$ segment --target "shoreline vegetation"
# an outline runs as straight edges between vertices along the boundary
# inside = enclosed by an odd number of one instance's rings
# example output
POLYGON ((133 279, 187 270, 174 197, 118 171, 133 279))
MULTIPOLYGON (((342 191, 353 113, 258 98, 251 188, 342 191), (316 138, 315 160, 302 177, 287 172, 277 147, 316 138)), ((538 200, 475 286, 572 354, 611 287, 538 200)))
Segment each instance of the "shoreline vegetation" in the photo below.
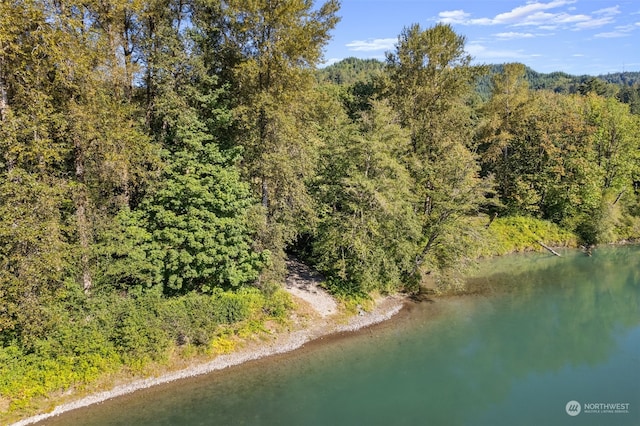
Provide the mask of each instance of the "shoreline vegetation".
POLYGON ((301 334, 295 344, 323 333, 372 317, 378 295, 464 293, 465 273, 479 259, 518 251, 598 245, 640 236, 640 83, 637 73, 620 75, 615 83, 589 77, 558 86, 534 85, 524 64, 477 65, 465 49, 466 38, 443 22, 426 29, 415 23, 402 29, 384 63, 347 59, 320 70, 323 50, 339 20, 340 1, 146 0, 30 0, 0 3, 0 424, 52 409, 57 404, 137 380, 207 362, 289 332, 301 334), (321 273, 323 289, 305 284, 319 280, 302 263, 321 273))
POLYGON ((303 282, 306 294, 302 296, 296 296, 298 309, 294 309, 292 315, 298 319, 289 324, 293 329, 276 331, 272 334, 261 333, 250 337, 239 343, 239 348, 227 354, 221 354, 210 360, 196 363, 173 372, 170 365, 167 370, 154 377, 132 380, 115 386, 108 390, 91 393, 87 396, 67 402, 56 404, 53 410, 18 420, 12 426, 22 426, 39 422, 75 409, 84 407, 154 386, 210 373, 255 360, 275 355, 291 352, 311 342, 317 342, 324 338, 343 333, 355 332, 387 320, 401 311, 407 299, 398 295, 377 298, 371 305, 372 309, 368 311, 361 310, 356 313, 346 313, 343 308, 326 315, 326 298, 330 296, 320 287, 317 279, 303 282))
MULTIPOLYGON (((438 294, 445 297, 450 295, 465 296, 465 290, 452 289, 440 293, 436 282, 424 283, 420 294, 399 294, 374 297, 366 301, 359 299, 340 302, 323 288, 323 277, 293 257, 287 261, 288 272, 284 287, 293 299, 287 323, 273 324, 270 330, 264 329, 242 338, 235 337, 234 343, 217 355, 176 360, 175 364, 167 363, 161 366, 155 366, 152 373, 140 373, 127 378, 112 378, 108 381, 107 390, 93 389, 89 386, 79 393, 86 396, 75 396, 73 391, 35 405, 50 408, 33 415, 8 418, 14 426, 22 426, 39 422, 72 410, 85 407, 154 386, 211 373, 257 359, 294 351, 308 343, 319 343, 322 339, 338 334, 356 332, 389 319, 400 312, 407 303, 427 299, 437 301, 438 294)), ((495 240, 491 246, 493 253, 484 252, 486 258, 521 252, 540 252, 545 249, 535 243, 538 233, 556 248, 576 248, 576 238, 569 233, 564 233, 552 224, 535 222, 534 232, 521 222, 508 221, 509 225, 516 227, 508 232, 510 239, 501 241, 495 240)), ((503 231, 500 220, 495 224, 497 236, 503 231)))
MULTIPOLYGON (((309 343, 321 344, 322 340, 345 333, 354 333, 388 320, 400 313, 407 303, 419 303, 425 300, 437 302, 439 297, 478 295, 476 288, 470 290, 449 288, 442 293, 435 282, 425 283, 418 294, 399 294, 373 297, 362 305, 341 301, 330 295, 323 287, 323 277, 295 258, 290 258, 287 262, 288 272, 284 287, 294 300, 290 308, 288 321, 238 339, 228 348, 213 356, 197 356, 192 359, 179 359, 175 364, 167 363, 157 367, 151 374, 139 374, 126 378, 110 378, 107 391, 89 386, 80 392, 80 398, 69 392, 42 403, 41 407, 48 406, 49 410, 41 410, 36 414, 6 417, 12 426, 24 426, 40 422, 78 408, 82 408, 151 387, 211 373, 248 362, 294 351, 309 343)), ((508 233, 511 237, 508 241, 496 239, 491 246, 494 252, 479 254, 476 260, 525 252, 547 252, 546 244, 540 244, 537 234, 546 237, 545 241, 555 249, 578 249, 575 236, 563 231, 549 223, 536 223, 533 231, 516 221, 517 226, 508 233)), ((615 244, 635 243, 637 240, 623 240, 615 244)), ((591 255, 584 247, 580 247, 587 255, 591 255)), ((515 226, 511 220, 508 226, 515 226)), ((504 231, 497 230, 497 235, 504 231)))

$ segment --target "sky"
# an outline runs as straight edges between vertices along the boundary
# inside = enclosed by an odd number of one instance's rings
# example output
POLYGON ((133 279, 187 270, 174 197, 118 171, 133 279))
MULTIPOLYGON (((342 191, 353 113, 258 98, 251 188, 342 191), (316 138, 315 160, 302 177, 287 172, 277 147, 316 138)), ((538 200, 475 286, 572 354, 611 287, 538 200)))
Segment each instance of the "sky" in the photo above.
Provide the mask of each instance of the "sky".
POLYGON ((393 51, 398 36, 404 28, 415 23, 426 29, 440 23, 451 24, 456 33, 466 37, 465 50, 473 57, 476 64, 520 62, 539 72, 561 71, 575 75, 597 75, 625 71, 640 71, 640 1, 636 0, 370 0, 342 0, 339 14, 342 18, 332 33, 333 37, 325 49, 325 66, 348 57, 384 59, 386 51, 393 51))

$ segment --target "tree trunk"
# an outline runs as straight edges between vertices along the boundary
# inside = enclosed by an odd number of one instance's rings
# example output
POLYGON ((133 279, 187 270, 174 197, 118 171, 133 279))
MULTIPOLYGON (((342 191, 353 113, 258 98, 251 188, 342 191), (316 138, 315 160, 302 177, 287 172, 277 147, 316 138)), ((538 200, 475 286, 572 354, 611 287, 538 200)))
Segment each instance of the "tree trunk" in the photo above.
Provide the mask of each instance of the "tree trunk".
MULTIPOLYGON (((5 71, 4 58, 0 57, 0 125, 2 125, 6 119, 7 113, 9 106, 7 88, 7 83, 5 77, 5 71)), ((14 162, 10 155, 6 155, 5 162, 6 160, 6 166, 8 173, 12 170, 14 166, 14 162)))
POLYGON ((6 81, 4 77, 4 66, 3 61, 0 57, 0 123, 4 122, 6 118, 6 114, 8 109, 8 97, 6 85, 6 81))
POLYGON ((77 225, 81 251, 81 260, 80 258, 82 274, 81 279, 84 291, 88 293, 92 287, 92 279, 89 265, 90 263, 89 248, 90 244, 88 220, 86 213, 86 195, 82 189, 82 193, 78 196, 76 214, 77 225))
MULTIPOLYGON (((7 83, 6 77, 7 74, 5 62, 5 58, 2 56, 0 56, 0 124, 6 120, 6 117, 9 106, 8 98, 7 83)), ((3 43, 0 42, 0 53, 4 47, 3 43)))
POLYGON ((487 230, 496 218, 497 218, 498 214, 497 212, 494 212, 491 217, 489 221, 485 226, 486 229, 487 227, 487 230))
POLYGON ((613 204, 615 206, 620 200, 621 199, 625 192, 625 190, 622 190, 618 195, 616 198, 616 199, 613 204))
POLYGON ((269 193, 267 181, 266 177, 263 176, 261 182, 262 204, 267 210, 269 207, 269 193))
POLYGON ((436 231, 431 234, 429 238, 427 243, 419 255, 416 256, 414 263, 413 274, 415 275, 424 261, 427 254, 439 236, 439 232, 436 231))
POLYGON ((76 141, 75 146, 75 171, 76 179, 79 185, 79 191, 75 198, 76 208, 76 222, 81 254, 80 260, 81 272, 81 280, 84 291, 87 293, 92 289, 92 279, 90 269, 90 257, 89 253, 90 247, 90 225, 87 213, 88 197, 86 192, 85 181, 84 153, 80 143, 76 141))

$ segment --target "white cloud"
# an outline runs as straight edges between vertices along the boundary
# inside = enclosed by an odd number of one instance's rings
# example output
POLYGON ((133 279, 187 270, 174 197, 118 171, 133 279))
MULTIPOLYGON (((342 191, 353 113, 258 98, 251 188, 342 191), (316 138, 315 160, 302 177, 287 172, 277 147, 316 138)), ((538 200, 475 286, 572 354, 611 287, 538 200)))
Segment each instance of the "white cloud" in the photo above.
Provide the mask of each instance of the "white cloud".
POLYGON ((612 32, 607 32, 599 33, 594 35, 595 38, 617 38, 626 37, 630 35, 630 33, 629 32, 619 31, 610 31, 612 32))
POLYGON ((471 15, 470 13, 464 12, 464 10, 453 10, 451 11, 443 11, 438 14, 438 21, 442 23, 449 24, 474 25, 491 25, 491 20, 487 18, 473 19, 469 19, 471 15))
POLYGON ((467 13, 462 10, 454 10, 452 11, 444 11, 439 13, 440 22, 453 24, 464 23, 471 15, 467 13))
POLYGON ((601 9, 593 12, 594 14, 599 15, 611 16, 616 15, 621 13, 618 5, 615 6, 601 9))
POLYGON ((618 5, 597 10, 588 14, 582 13, 575 13, 576 8, 567 6, 576 2, 576 0, 555 0, 546 2, 528 1, 525 5, 516 7, 507 12, 497 14, 493 17, 472 18, 471 14, 461 10, 444 11, 439 13, 439 22, 464 25, 502 25, 510 27, 521 27, 528 26, 537 27, 542 30, 549 30, 561 27, 566 29, 570 28, 575 30, 594 29, 614 22, 614 16, 621 13, 618 5), (566 11, 557 10, 563 7, 566 11))
POLYGON ((627 37, 640 26, 640 22, 635 24, 636 25, 632 24, 620 26, 616 26, 613 31, 599 33, 594 36, 596 38, 614 38, 627 37))
POLYGON ((613 18, 609 17, 603 17, 605 18, 594 19, 589 21, 577 23, 575 26, 576 29, 591 29, 598 28, 611 23, 614 22, 613 18))
POLYGON ((355 40, 345 45, 352 51, 371 51, 390 50, 394 48, 398 38, 385 38, 381 39, 355 40))
POLYGON ((477 61, 484 62, 482 61, 510 60, 528 58, 542 56, 538 54, 527 54, 522 50, 500 50, 490 49, 479 43, 471 43, 466 46, 465 50, 477 61))
POLYGON ((556 0, 549 3, 530 2, 524 6, 520 6, 513 9, 509 12, 502 13, 495 16, 492 21, 495 24, 512 24, 521 25, 525 22, 529 21, 532 17, 549 16, 541 11, 555 8, 576 2, 572 0, 556 0))
POLYGON ((574 54, 571 56, 576 57, 584 57, 587 55, 583 54, 574 54))
POLYGON ((573 24, 573 23, 589 21, 591 19, 589 16, 581 14, 576 15, 572 15, 565 13, 556 13, 538 12, 528 16, 517 22, 510 24, 513 26, 546 26, 553 25, 557 26, 563 24, 573 24))
MULTIPOLYGON (((538 37, 545 37, 554 36, 556 33, 545 31, 547 32, 538 32, 534 33, 526 32, 503 32, 491 34, 498 40, 502 41, 506 41, 520 39, 526 39, 538 37)), ((556 28, 556 27, 549 26, 544 28, 546 30, 552 30, 556 28)))
POLYGON ((571 16, 574 19, 589 19, 589 16, 581 15, 555 14, 543 12, 543 11, 556 8, 570 4, 575 3, 575 0, 555 0, 548 3, 541 3, 536 1, 527 3, 526 5, 517 7, 508 12, 501 13, 492 18, 481 18, 471 19, 471 14, 460 10, 444 11, 439 13, 440 22, 467 25, 535 25, 541 23, 558 16, 566 18, 571 16))
POLYGON ((501 40, 509 40, 516 39, 529 38, 533 38, 534 34, 530 33, 510 32, 504 32, 500 33, 492 34, 496 37, 501 40))
POLYGON ((640 26, 640 23, 636 23, 635 25, 632 24, 620 26, 616 26, 615 29, 619 31, 628 32, 634 31, 636 28, 636 26, 640 26))

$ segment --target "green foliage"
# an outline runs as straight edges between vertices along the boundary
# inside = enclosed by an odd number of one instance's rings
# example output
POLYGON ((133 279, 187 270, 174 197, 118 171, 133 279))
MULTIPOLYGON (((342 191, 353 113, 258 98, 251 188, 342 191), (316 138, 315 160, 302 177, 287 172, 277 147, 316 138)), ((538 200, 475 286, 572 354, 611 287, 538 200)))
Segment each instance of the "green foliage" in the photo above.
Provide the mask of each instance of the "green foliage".
MULTIPOLYGON (((595 76, 582 75, 577 77, 563 72, 539 73, 521 64, 524 68, 524 77, 531 89, 535 91, 549 91, 564 94, 584 94, 593 93, 607 97, 615 97, 622 102, 630 105, 632 113, 637 114, 640 106, 638 95, 640 72, 626 72, 595 76)), ((502 74, 508 64, 489 65, 489 74, 478 79, 476 86, 476 91, 483 100, 488 100, 491 95, 491 80, 495 75, 502 74)))
MULTIPOLYGON (((260 322, 266 318, 283 319, 292 304, 287 293, 281 290, 268 295, 254 288, 247 288, 237 292, 216 291, 213 295, 191 293, 186 296, 167 298, 156 292, 143 292, 133 297, 111 292, 97 294, 87 299, 76 286, 69 285, 63 298, 48 307, 48 315, 54 320, 48 330, 47 335, 38 337, 27 348, 17 340, 5 343, 0 349, 0 394, 9 402, 11 411, 28 408, 37 399, 55 392, 85 387, 103 376, 125 370, 141 372, 152 362, 163 363, 174 349, 193 347, 198 352, 207 352, 214 341, 222 334, 232 337, 235 332, 233 328, 223 332, 224 328, 246 321, 260 322)), ((254 324, 251 329, 262 329, 254 324)))
POLYGON ((416 25, 404 29, 386 63, 351 58, 319 71, 315 70, 337 18, 339 1, 329 0, 314 8, 313 1, 123 1, 32 0, 0 3, 0 404, 26 408, 35 398, 88 384, 106 375, 126 370, 140 372, 175 355, 230 351, 239 337, 262 330, 264 318, 285 321, 292 301, 280 287, 285 271, 284 254, 295 247, 328 276, 327 286, 350 307, 366 305, 371 293, 415 289, 424 277, 452 282, 472 257, 539 248, 537 242, 575 245, 575 231, 583 242, 596 243, 640 236, 640 135, 638 82, 634 74, 576 78, 562 73, 538 74, 517 63, 493 67, 493 77, 482 77, 487 67, 474 67, 464 49, 465 38, 442 23, 425 30, 416 25), (481 211, 500 215, 488 229, 477 218, 481 211), (473 92, 481 84, 486 97, 473 92))
POLYGON ((364 291, 360 286, 358 282, 354 280, 348 280, 348 281, 338 278, 328 278, 323 284, 326 289, 342 304, 347 312, 358 315, 361 309, 371 307, 373 303, 372 294, 364 291))
POLYGON ((353 86, 360 83, 374 80, 377 76, 381 75, 384 69, 384 62, 374 59, 361 59, 353 57, 349 57, 321 69, 317 71, 317 77, 320 83, 326 82, 340 85, 353 86))
POLYGON ((545 250, 538 242, 542 242, 551 246, 575 247, 578 241, 576 235, 551 222, 531 217, 511 216, 512 217, 496 218, 486 230, 487 236, 483 239, 489 243, 477 253, 482 256, 491 256, 526 251, 540 251, 545 250))
POLYGON ((266 253, 259 254, 252 251, 245 215, 251 201, 247 186, 240 182, 238 173, 233 168, 233 158, 226 160, 214 145, 210 144, 195 152, 176 152, 163 184, 149 201, 141 206, 152 239, 149 258, 162 260, 161 281, 166 291, 186 292, 191 290, 210 291, 215 287, 235 287, 254 281, 266 259, 266 253))
POLYGON ((415 254, 414 279, 419 281, 421 272, 444 267, 458 247, 453 234, 461 217, 476 212, 485 201, 485 196, 493 190, 491 178, 482 179, 479 175, 479 168, 471 147, 473 123, 467 101, 470 95, 473 82, 484 72, 484 68, 470 66, 471 57, 464 51, 465 38, 455 33, 450 26, 439 24, 424 31, 416 24, 403 30, 399 38, 395 53, 388 55, 389 83, 389 95, 393 106, 399 113, 401 122, 410 132, 411 147, 404 160, 415 183, 412 189, 414 201, 413 210, 419 215, 422 227, 421 238, 415 254), (433 254, 436 249, 447 256, 433 254))
POLYGON ((330 278, 331 288, 344 287, 350 293, 368 293, 372 291, 390 292, 402 287, 406 277, 411 271, 416 242, 419 237, 420 225, 412 210, 411 177, 398 159, 399 154, 406 151, 409 142, 408 135, 399 125, 388 105, 384 103, 374 103, 372 111, 362 116, 358 127, 347 130, 343 138, 331 139, 327 148, 325 166, 318 184, 317 194, 322 204, 329 206, 319 228, 313 250, 316 266, 330 278))
POLYGON ((617 229, 622 227, 621 217, 629 215, 615 203, 624 193, 632 193, 632 175, 640 163, 638 159, 637 118, 631 115, 627 106, 612 98, 604 98, 592 93, 585 96, 556 95, 549 92, 529 92, 523 84, 524 66, 508 64, 504 66, 503 74, 495 76, 492 97, 482 108, 483 118, 477 134, 485 172, 495 174, 498 185, 498 192, 507 214, 532 215, 548 219, 578 233, 587 244, 617 240, 617 229))
POLYGON ((106 253, 104 277, 106 284, 118 282, 121 286, 134 285, 149 286, 158 285, 168 293, 186 293, 193 290, 210 292, 217 287, 232 288, 255 281, 261 268, 267 261, 268 252, 256 253, 252 248, 246 214, 251 202, 247 186, 241 182, 233 166, 233 158, 225 158, 213 143, 197 150, 176 152, 162 182, 157 191, 134 212, 121 212, 119 225, 114 233, 105 235, 105 246, 102 251, 106 253))
POLYGON ((619 101, 629 105, 631 113, 636 115, 640 114, 640 82, 636 82, 634 86, 623 86, 618 93, 616 97, 619 101))
POLYGON ((63 221, 64 216, 62 212, 69 202, 65 186, 58 180, 47 182, 45 177, 39 178, 19 169, 15 168, 9 172, 0 176, 0 343, 8 336, 31 336, 37 338, 46 335, 48 319, 44 312, 43 304, 49 301, 59 290, 73 261, 73 249, 65 235, 68 230, 63 221))
POLYGON ((291 243, 302 229, 313 224, 315 207, 305 184, 313 177, 317 160, 317 147, 319 140, 311 112, 315 101, 312 89, 314 80, 312 69, 321 59, 322 48, 329 39, 329 32, 339 20, 336 15, 339 5, 336 0, 328 0, 315 9, 310 1, 299 0, 284 2, 261 1, 252 2, 236 1, 225 2, 225 15, 219 25, 225 35, 225 48, 235 52, 236 62, 230 64, 234 118, 237 144, 244 148, 243 172, 251 184, 253 192, 264 208, 267 234, 259 236, 259 242, 272 251, 277 262, 287 244, 291 243))

